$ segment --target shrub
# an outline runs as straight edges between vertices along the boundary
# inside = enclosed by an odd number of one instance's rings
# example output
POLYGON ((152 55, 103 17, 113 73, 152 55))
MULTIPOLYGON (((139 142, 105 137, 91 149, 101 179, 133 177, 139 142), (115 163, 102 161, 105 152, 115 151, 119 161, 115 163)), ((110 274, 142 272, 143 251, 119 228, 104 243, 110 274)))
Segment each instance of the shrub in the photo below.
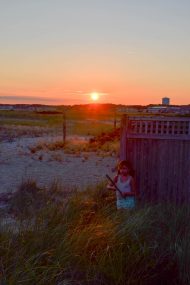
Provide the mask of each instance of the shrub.
POLYGON ((33 216, 35 213, 37 211, 43 206, 46 204, 47 200, 47 195, 43 189, 37 186, 36 182, 32 179, 28 179, 28 180, 22 182, 22 183, 18 189, 13 195, 10 205, 10 211, 15 213, 15 215, 23 218, 27 218, 33 216))

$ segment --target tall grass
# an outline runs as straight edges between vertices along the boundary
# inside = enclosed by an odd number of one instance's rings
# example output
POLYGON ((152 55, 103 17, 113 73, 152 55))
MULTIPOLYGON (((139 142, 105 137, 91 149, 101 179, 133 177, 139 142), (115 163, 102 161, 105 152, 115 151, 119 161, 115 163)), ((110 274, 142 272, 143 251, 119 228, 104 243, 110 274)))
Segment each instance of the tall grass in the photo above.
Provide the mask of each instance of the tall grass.
POLYGON ((100 134, 103 132, 108 132, 112 130, 113 129, 113 125, 111 124, 107 124, 100 121, 92 122, 94 121, 87 121, 83 120, 85 121, 76 121, 74 122, 71 130, 71 134, 82 135, 88 135, 95 136, 100 134))
POLYGON ((43 150, 45 151, 50 150, 48 151, 64 150, 65 155, 66 154, 80 154, 90 152, 96 152, 97 155, 102 156, 108 156, 115 155, 118 153, 119 149, 119 141, 117 140, 109 141, 102 144, 97 141, 98 142, 89 143, 91 142, 85 141, 81 141, 73 139, 69 139, 71 140, 67 140, 65 144, 61 141, 60 140, 53 142, 41 142, 29 147, 30 150, 33 154, 37 152, 43 150))
MULTIPOLYGON (((16 215, 17 223, 17 229, 9 227, 1 227, 0 246, 0 264, 2 284, 82 284, 109 284, 113 285, 136 284, 190 284, 190 271, 189 267, 190 257, 189 245, 190 229, 190 212, 187 206, 176 206, 167 204, 153 205, 140 205, 133 211, 117 211, 115 207, 115 196, 106 190, 104 183, 93 188, 89 188, 82 192, 75 192, 71 197, 66 199, 64 194, 67 189, 60 189, 56 184, 45 191, 39 189, 34 182, 29 182, 20 188, 13 198, 13 204, 17 206, 20 191, 29 192, 30 200, 33 192, 37 200, 44 195, 43 203, 35 205, 36 201, 32 199, 34 207, 32 215, 26 215, 25 220, 30 220, 30 223, 23 223, 23 216, 16 215), (61 199, 52 199, 58 195, 61 199)), ((29 196, 24 194, 22 203, 17 210, 23 212, 21 207, 26 207, 29 196)))
MULTIPOLYGON (((106 111, 102 113, 101 112, 93 113, 88 110, 84 111, 77 110, 73 111, 68 109, 66 113, 66 124, 67 134, 72 135, 74 134, 79 135, 97 135, 103 132, 109 131, 113 128, 113 124, 111 122, 113 119, 113 114, 109 112, 106 111), (104 122, 106 121, 111 121, 108 123, 104 122), (112 118, 110 115, 112 114, 112 118), (88 119, 91 118, 91 120, 88 119)), ((29 128, 36 127, 53 128, 57 133, 62 134, 63 117, 62 112, 53 114, 28 111, 4 111, 0 110, 0 126, 11 126, 16 127, 20 126, 24 127, 24 126, 29 128)))

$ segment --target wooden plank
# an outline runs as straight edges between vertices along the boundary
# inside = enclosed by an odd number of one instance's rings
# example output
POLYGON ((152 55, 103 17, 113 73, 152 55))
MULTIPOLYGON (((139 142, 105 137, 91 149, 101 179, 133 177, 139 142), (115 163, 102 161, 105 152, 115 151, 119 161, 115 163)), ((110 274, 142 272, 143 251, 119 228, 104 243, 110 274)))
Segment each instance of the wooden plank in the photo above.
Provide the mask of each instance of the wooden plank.
POLYGON ((178 153, 179 151, 179 157, 178 178, 178 190, 180 194, 180 202, 183 203, 184 203, 186 199, 188 194, 186 190, 186 179, 183 179, 184 173, 184 168, 185 164, 184 157, 184 148, 185 146, 184 141, 180 141, 179 144, 179 148, 178 153))
POLYGON ((154 193, 155 199, 155 203, 158 199, 158 190, 157 175, 157 171, 158 165, 157 161, 158 151, 158 140, 152 140, 153 146, 153 152, 152 157, 153 155, 152 162, 152 169, 153 167, 152 176, 152 186, 154 193))
POLYGON ((161 124, 161 133, 163 137, 164 134, 164 121, 162 121, 161 124))
POLYGON ((158 151, 159 155, 157 160, 158 164, 157 178, 158 190, 158 201, 162 200, 162 183, 163 185, 162 181, 161 172, 163 165, 162 149, 161 141, 158 141, 158 151))
POLYGON ((153 178, 155 170, 153 167, 153 162, 155 158, 154 156, 153 145, 153 140, 149 140, 148 143, 148 167, 147 165, 148 169, 148 187, 150 190, 150 199, 153 203, 156 199, 155 194, 155 189, 153 187, 153 178))
POLYGON ((167 161, 168 161, 167 166, 167 193, 168 191, 167 198, 167 202, 168 202, 172 201, 173 197, 173 184, 171 183, 173 171, 171 163, 173 155, 173 150, 171 146, 170 148, 170 144, 174 141, 169 141, 168 139, 168 145, 167 150, 168 154, 167 161))
POLYGON ((148 195, 146 187, 146 162, 145 160, 146 156, 145 141, 141 139, 141 159, 142 163, 141 165, 141 169, 140 173, 143 173, 141 174, 142 176, 142 181, 141 188, 142 186, 143 199, 146 201, 148 197, 148 195))
POLYGON ((145 122, 145 134, 147 134, 148 128, 148 122, 145 122))
MULTIPOLYGON (((185 135, 173 134, 169 135, 165 134, 136 134, 128 133, 127 136, 127 138, 137 138, 148 139, 152 139, 169 140, 190 140, 190 135, 185 135)), ((173 130, 174 132, 174 129, 173 130)))
POLYGON ((150 134, 153 134, 153 122, 151 122, 150 129, 150 134))
POLYGON ((131 120, 142 121, 172 121, 170 122, 177 121, 175 122, 181 121, 185 121, 190 122, 190 118, 188 117, 178 117, 172 116, 174 117, 160 116, 147 116, 149 117, 132 116, 128 115, 128 118, 131 122, 131 120))
POLYGON ((141 176, 141 168, 140 164, 141 158, 141 140, 136 139, 136 145, 137 159, 135 167, 136 177, 135 175, 136 183, 137 191, 140 192, 141 176))
POLYGON ((168 120, 167 122, 166 135, 169 135, 169 131, 170 123, 168 120))
POLYGON ((190 202, 190 142, 184 141, 183 144, 183 171, 181 179, 184 181, 183 186, 185 190, 185 195, 187 203, 188 202, 190 202))
POLYGON ((177 204, 179 201, 179 194, 177 190, 178 167, 179 158, 178 151, 178 147, 177 147, 178 145, 176 141, 172 141, 174 142, 169 146, 173 148, 173 157, 171 161, 173 165, 172 166, 173 174, 172 178, 173 186, 173 199, 177 204))
POLYGON ((147 140, 143 140, 143 148, 144 146, 143 156, 144 172, 144 188, 146 192, 146 196, 148 200, 152 198, 150 196, 151 190, 148 186, 149 173, 147 172, 149 171, 148 166, 149 155, 148 150, 149 152, 148 147, 148 142, 147 140))

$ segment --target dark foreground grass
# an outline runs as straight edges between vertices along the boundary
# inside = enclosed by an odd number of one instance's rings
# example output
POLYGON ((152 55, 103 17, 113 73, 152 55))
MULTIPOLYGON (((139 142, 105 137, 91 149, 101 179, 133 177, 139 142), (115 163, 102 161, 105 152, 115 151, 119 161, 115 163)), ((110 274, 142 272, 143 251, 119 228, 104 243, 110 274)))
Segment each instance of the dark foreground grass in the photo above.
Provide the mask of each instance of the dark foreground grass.
POLYGON ((1 227, 0 246, 0 256, 1 284, 49 284, 53 285, 80 284, 107 284, 114 285, 135 284, 190 284, 190 247, 189 243, 190 231, 190 212, 187 206, 176 207, 172 205, 140 206, 132 211, 116 212, 114 197, 106 191, 104 185, 100 185, 93 189, 88 189, 82 193, 75 192, 69 199, 65 197, 55 184, 49 189, 45 190, 38 187, 32 180, 22 186, 12 199, 11 206, 15 213, 17 220, 15 227, 1 227))

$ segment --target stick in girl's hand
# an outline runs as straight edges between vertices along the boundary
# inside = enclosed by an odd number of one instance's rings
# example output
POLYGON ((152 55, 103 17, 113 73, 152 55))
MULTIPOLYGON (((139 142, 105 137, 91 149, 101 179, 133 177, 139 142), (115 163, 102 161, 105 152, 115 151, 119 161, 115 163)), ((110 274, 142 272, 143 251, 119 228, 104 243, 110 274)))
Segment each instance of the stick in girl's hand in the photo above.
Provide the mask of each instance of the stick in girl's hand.
POLYGON ((115 183, 110 177, 110 176, 106 174, 106 178, 110 181, 115 188, 120 194, 124 199, 125 197, 121 191, 120 190, 115 183))

